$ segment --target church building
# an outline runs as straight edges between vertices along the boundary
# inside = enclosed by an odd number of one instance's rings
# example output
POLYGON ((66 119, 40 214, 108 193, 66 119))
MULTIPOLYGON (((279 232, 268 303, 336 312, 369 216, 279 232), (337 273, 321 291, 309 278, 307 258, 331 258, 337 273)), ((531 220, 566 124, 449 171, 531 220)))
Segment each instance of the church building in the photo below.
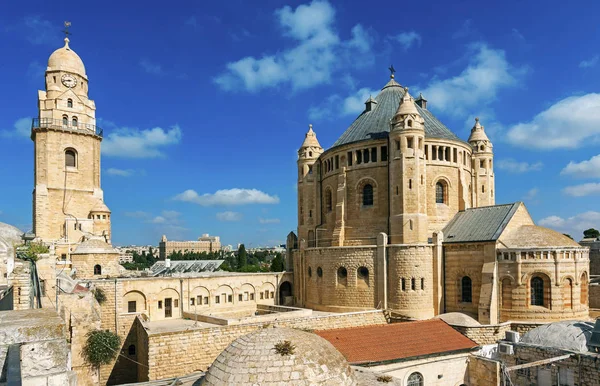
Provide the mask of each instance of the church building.
POLYGON ((299 305, 319 310, 346 311, 379 308, 391 309, 406 318, 423 319, 446 312, 457 311, 469 314, 483 323, 495 323, 509 319, 547 319, 580 318, 588 313, 587 294, 589 263, 588 250, 557 232, 536 226, 522 203, 495 205, 494 147, 477 117, 467 141, 460 139, 432 114, 423 95, 413 98, 406 87, 402 86, 392 77, 378 95, 365 101, 365 109, 329 149, 322 148, 311 125, 298 152, 298 249, 292 250, 290 267, 294 272, 295 297, 299 305))

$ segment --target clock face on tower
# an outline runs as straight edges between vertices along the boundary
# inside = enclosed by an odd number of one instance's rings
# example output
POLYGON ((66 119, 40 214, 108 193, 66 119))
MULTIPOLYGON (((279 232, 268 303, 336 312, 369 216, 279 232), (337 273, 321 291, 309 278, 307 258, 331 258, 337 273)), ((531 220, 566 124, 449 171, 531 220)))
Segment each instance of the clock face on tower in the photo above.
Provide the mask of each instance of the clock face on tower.
POLYGON ((75 87, 77 84, 77 79, 72 75, 68 74, 64 74, 63 76, 62 74, 61 80, 64 86, 71 88, 75 87))

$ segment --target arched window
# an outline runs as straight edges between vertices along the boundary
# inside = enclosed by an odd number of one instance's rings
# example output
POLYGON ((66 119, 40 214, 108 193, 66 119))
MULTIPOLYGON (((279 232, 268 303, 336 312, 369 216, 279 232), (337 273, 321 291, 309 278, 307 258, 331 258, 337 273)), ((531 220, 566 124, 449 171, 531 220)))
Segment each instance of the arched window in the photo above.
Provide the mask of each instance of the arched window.
POLYGON ((64 125, 65 127, 68 126, 68 117, 67 115, 63 115, 62 120, 63 127, 64 125))
POLYGON ((77 167, 77 154, 75 150, 71 149, 67 149, 65 152, 65 166, 68 167, 77 167))
POLYGON ((424 379, 421 373, 416 372, 411 374, 408 378, 407 382, 407 386, 423 386, 424 384, 424 379))
POLYGON ((412 127, 412 120, 409 119, 407 122, 407 126, 410 127, 412 127))
POLYGON ((78 125, 78 121, 77 117, 72 117, 72 125, 73 127, 77 127, 78 125))
POLYGON ((308 276, 311 277, 312 277, 312 268, 310 267, 308 267, 308 276))
POLYGON ((573 284, 571 279, 569 278, 565 278, 563 282, 562 290, 563 294, 563 306, 568 309, 572 309, 573 307, 573 284))
POLYGON ((332 210, 332 191, 329 189, 327 189, 325 193, 325 202, 326 212, 331 212, 332 210))
POLYGON ((445 184, 440 181, 436 183, 436 203, 446 203, 446 189, 445 184))
POLYGON ((585 272, 584 272, 581 277, 580 286, 580 303, 584 305, 588 305, 588 286, 589 286, 587 273, 585 272))
POLYGON ((323 275, 323 271, 321 267, 318 267, 317 270, 317 274, 320 279, 323 275))
POLYGON ((466 276, 464 276, 461 280, 461 302, 467 303, 471 303, 472 301, 472 281, 470 277, 466 276))
POLYGON ((369 184, 366 184, 363 188, 362 195, 363 193, 362 201, 362 205, 365 206, 372 206, 373 204, 373 186, 369 184))
POLYGON ((128 353, 131 357, 132 356, 136 354, 136 349, 135 344, 134 346, 133 344, 128 347, 128 353))
POLYGON ((357 269, 357 285, 360 287, 368 287, 369 285, 369 269, 366 267, 362 266, 357 269))
POLYGON ((94 275, 100 275, 102 274, 102 270, 100 264, 99 266, 98 264, 94 266, 94 275))
POLYGON ((544 306, 544 282, 542 278, 536 276, 531 279, 531 305, 536 306, 544 306))
POLYGON ((72 99, 68 99, 67 102, 67 107, 72 108, 73 106, 73 101, 72 99))
POLYGON ((337 271, 338 274, 338 278, 343 279, 345 279, 347 276, 347 269, 344 267, 339 267, 337 271))

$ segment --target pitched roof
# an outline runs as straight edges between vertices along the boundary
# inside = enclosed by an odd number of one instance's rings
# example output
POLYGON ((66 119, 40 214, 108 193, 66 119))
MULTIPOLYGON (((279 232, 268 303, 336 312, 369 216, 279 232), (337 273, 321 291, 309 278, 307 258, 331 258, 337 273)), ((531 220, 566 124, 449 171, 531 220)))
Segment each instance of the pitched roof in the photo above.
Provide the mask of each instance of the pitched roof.
POLYGON ((516 211, 522 202, 514 202, 516 203, 467 209, 459 212, 455 216, 446 226, 443 230, 444 238, 444 243, 472 242, 493 241, 497 240, 516 211))
POLYGON ((384 325, 317 331, 315 333, 326 339, 338 350, 342 353, 351 364, 391 361, 428 355, 472 349, 479 345, 455 330, 442 320, 432 318, 432 320, 409 322, 384 325))
MULTIPOLYGON (((394 116, 404 94, 404 88, 392 78, 384 87, 380 93, 374 99, 378 102, 372 105, 371 111, 363 111, 343 134, 339 138, 332 147, 354 142, 371 139, 386 138, 390 130, 390 121, 394 116)), ((428 137, 462 141, 426 109, 416 105, 416 109, 423 118, 425 122, 425 135, 428 137)))

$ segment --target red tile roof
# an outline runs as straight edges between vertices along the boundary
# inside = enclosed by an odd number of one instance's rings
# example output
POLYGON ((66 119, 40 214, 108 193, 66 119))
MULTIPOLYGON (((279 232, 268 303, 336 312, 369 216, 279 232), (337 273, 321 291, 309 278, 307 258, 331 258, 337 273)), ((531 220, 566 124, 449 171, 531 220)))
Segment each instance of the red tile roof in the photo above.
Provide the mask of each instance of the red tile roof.
POLYGON ((387 361, 474 348, 478 346, 475 342, 466 337, 441 320, 437 319, 430 320, 363 327, 316 331, 317 334, 332 343, 346 358, 352 364, 387 361))

